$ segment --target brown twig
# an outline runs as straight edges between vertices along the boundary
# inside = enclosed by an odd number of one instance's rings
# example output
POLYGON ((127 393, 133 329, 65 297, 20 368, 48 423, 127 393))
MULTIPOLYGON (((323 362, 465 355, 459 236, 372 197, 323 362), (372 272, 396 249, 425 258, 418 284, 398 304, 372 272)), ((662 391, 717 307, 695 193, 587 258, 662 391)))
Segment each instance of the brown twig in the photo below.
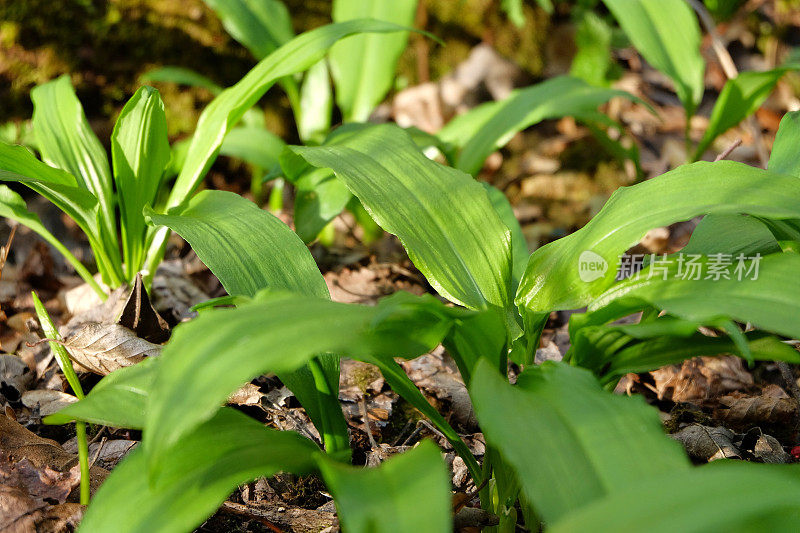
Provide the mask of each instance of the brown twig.
MULTIPOLYGON (((716 26, 709 12, 703 3, 698 0, 686 0, 689 5, 693 8, 711 39, 713 49, 726 76, 729 80, 737 77, 739 73, 731 56, 719 36, 716 30, 716 26)), ((761 167, 766 169, 769 158, 764 143, 760 127, 754 117, 752 115, 746 119, 746 124, 751 133, 758 156, 761 167)))
POLYGON ((742 139, 740 138, 735 141, 715 158, 714 162, 720 161, 726 158, 738 147, 742 144, 742 139))

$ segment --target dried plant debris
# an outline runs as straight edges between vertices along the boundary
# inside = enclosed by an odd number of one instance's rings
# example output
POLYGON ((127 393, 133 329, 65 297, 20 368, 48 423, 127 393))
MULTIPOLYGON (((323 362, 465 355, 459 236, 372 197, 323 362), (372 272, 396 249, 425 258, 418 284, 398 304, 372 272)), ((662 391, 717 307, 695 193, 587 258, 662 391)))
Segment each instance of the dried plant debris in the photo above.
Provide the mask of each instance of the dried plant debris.
POLYGON ((651 372, 654 383, 653 387, 660 400, 670 400, 676 402, 703 400, 733 391, 749 389, 753 384, 752 375, 746 371, 741 359, 732 356, 722 357, 698 357, 685 361, 680 365, 670 365, 651 372))
POLYGON ((31 386, 33 382, 34 374, 26 364, 20 358, 13 355, 3 354, 0 357, 0 395, 8 401, 12 403, 19 402, 24 394, 31 386))
POLYGON ((742 434, 738 434, 731 430, 723 427, 714 427, 691 423, 671 436, 682 444, 693 461, 700 463, 709 462, 719 459, 738 459, 768 463, 788 463, 793 461, 791 455, 785 451, 777 439, 762 432, 760 428, 753 428, 742 434))
POLYGON ((83 514, 83 506, 73 503, 66 503, 67 497, 78 484, 80 479, 79 465, 61 473, 47 466, 38 467, 26 458, 15 462, 0 455, 0 530, 11 533, 35 532, 60 532, 76 528, 83 514))
POLYGON ((162 343, 169 339, 170 332, 168 324, 153 307, 148 294, 144 287, 140 272, 136 277, 134 285, 118 319, 117 323, 132 330, 138 337, 153 343, 162 343))
POLYGON ((54 413, 72 403, 77 401, 76 397, 61 391, 46 389, 37 389, 24 392, 21 399, 23 405, 36 413, 40 418, 54 413))

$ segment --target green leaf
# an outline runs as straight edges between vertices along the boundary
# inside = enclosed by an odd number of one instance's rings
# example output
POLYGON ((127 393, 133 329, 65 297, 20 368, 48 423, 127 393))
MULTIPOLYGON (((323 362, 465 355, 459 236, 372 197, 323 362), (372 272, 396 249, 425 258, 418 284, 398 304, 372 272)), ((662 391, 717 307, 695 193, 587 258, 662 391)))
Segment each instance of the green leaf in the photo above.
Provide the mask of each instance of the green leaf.
POLYGON ((223 408, 210 420, 185 437, 167 453, 169 458, 157 483, 150 483, 146 474, 147 457, 141 445, 130 453, 113 471, 96 494, 80 525, 80 531, 93 532, 181 533, 191 531, 211 515, 237 486, 260 476, 270 476, 280 471, 305 474, 315 470, 314 455, 320 451, 312 442, 294 433, 267 429, 260 423, 233 409, 223 408))
POLYGON ((735 78, 728 80, 722 90, 713 108, 708 127, 695 152, 694 159, 699 159, 718 136, 738 124, 757 110, 770 94, 781 77, 792 68, 782 67, 775 69, 761 72, 751 71, 741 73, 735 78))
POLYGON ((243 126, 234 128, 227 134, 221 146, 220 154, 241 159, 266 171, 272 169, 278 162, 279 157, 286 145, 282 139, 263 127, 255 126, 243 126))
POLYGON ((424 442, 413 450, 394 456, 376 468, 357 468, 341 464, 321 455, 318 462, 324 479, 334 498, 342 526, 347 531, 353 533, 406 533, 411 531, 438 532, 444 533, 452 531, 450 484, 447 471, 438 448, 430 442, 424 442))
POLYGON ((501 7, 506 13, 509 19, 517 28, 521 28, 524 26, 525 20, 523 11, 522 0, 501 0, 501 7))
POLYGON ((253 296, 260 290, 268 287, 328 299, 327 287, 309 251, 292 230, 273 215, 235 193, 208 190, 197 193, 185 207, 174 208, 165 214, 148 213, 147 218, 154 224, 167 226, 185 239, 199 257, 218 278, 229 294, 253 296))
POLYGON ((572 234, 540 248, 531 257, 517 293, 516 303, 532 312, 540 313, 558 309, 575 309, 585 305, 613 284, 621 254, 640 240, 649 229, 706 214, 747 214, 778 219, 796 218, 800 216, 800 182, 794 177, 773 173, 730 161, 722 161, 715 163, 700 162, 680 167, 654 179, 615 191, 601 211, 584 227, 572 234), (589 281, 582 281, 579 271, 581 257, 587 251, 592 258, 606 263, 605 273, 599 278, 589 281), (697 194, 697 183, 703 183, 703 194, 697 194), (556 278, 560 283, 551 283, 556 278))
POLYGON ((698 323, 713 324, 716 320, 729 318, 744 323, 748 322, 759 328, 794 338, 800 338, 800 323, 794 318, 800 310, 800 282, 796 274, 800 271, 800 255, 791 253, 778 253, 742 263, 741 280, 736 270, 740 265, 736 257, 730 258, 730 265, 725 270, 725 277, 708 279, 707 269, 702 270, 703 279, 685 279, 677 275, 678 262, 671 263, 668 275, 649 276, 647 270, 640 272, 639 276, 622 281, 604 293, 589 305, 590 311, 606 308, 600 316, 622 316, 629 307, 639 307, 642 301, 668 313, 698 323))
POLYGON ((163 102, 155 89, 145 86, 139 89, 122 109, 111 136, 111 147, 114 176, 120 210, 123 250, 127 279, 132 280, 144 263, 146 225, 142 211, 146 207, 152 207, 157 195, 165 169, 170 160, 171 155, 167 132, 167 125, 163 102))
POLYGON ((140 77, 140 82, 153 82, 172 83, 194 87, 199 87, 207 90, 215 96, 222 92, 223 88, 205 76, 191 69, 173 66, 164 66, 150 70, 140 77))
MULTIPOLYGON (((397 62, 408 41, 408 33, 389 34, 391 35, 368 34, 349 37, 333 46, 329 55, 332 74, 335 82, 337 103, 341 109, 346 122, 363 122, 367 120, 374 107, 381 102, 395 81, 397 62)), ((381 0, 334 0, 332 4, 332 17, 335 22, 342 22, 360 18, 381 20, 404 26, 412 26, 418 0, 395 0, 388 2, 381 0)))
POLYGON ((41 156, 44 161, 68 172, 76 178, 78 184, 96 197, 100 207, 100 226, 104 228, 103 237, 114 242, 106 242, 107 250, 111 253, 111 244, 116 243, 113 185, 106 152, 89 125, 81 105, 75 94, 68 76, 64 76, 35 88, 30 92, 34 107, 33 124, 41 156))
POLYGON ((285 5, 280 0, 205 0, 206 4, 215 11, 221 20, 226 31, 249 50, 258 59, 262 59, 294 37, 290 15, 285 5))
POLYGON ((49 231, 45 228, 36 214, 29 211, 25 202, 21 196, 6 186, 0 184, 0 216, 17 222, 29 228, 38 234, 61 253, 74 268, 84 281, 91 285, 94 290, 104 300, 106 296, 91 274, 75 256, 49 231))
POLYGON ((204 312, 197 319, 176 327, 171 341, 164 350, 149 406, 144 443, 156 470, 169 460, 165 452, 183 436, 215 413, 224 399, 243 382, 264 372, 289 373, 301 368, 316 354, 330 352, 356 358, 385 356, 396 357, 414 357, 435 347, 447 333, 455 319, 465 311, 446 307, 431 297, 424 298, 398 293, 374 307, 340 304, 317 298, 284 295, 268 297, 263 294, 251 302, 234 309, 215 309, 204 312))
POLYGON ((312 168, 300 176, 294 183, 296 190, 294 209, 295 230, 300 238, 307 243, 312 242, 327 224, 340 214, 353 196, 345 184, 337 178, 331 170, 326 168, 312 168))
MULTIPOLYGON (((171 208, 184 202, 198 186, 217 154, 226 134, 277 80, 308 69, 322 58, 329 48, 340 39, 356 33, 402 31, 406 29, 390 23, 368 20, 355 20, 321 27, 297 36, 259 62, 249 73, 236 84, 220 93, 202 113, 185 162, 171 192, 168 204, 171 208)), ((162 243, 155 241, 156 248, 162 243)))
POLYGON ((687 117, 693 114, 702 97, 704 90, 704 62, 700 52, 701 34, 695 14, 684 0, 603 0, 635 47, 650 64, 668 77, 674 82, 677 93, 685 109, 687 117))
POLYGON ((159 359, 149 358, 135 365, 120 369, 104 377, 90 392, 85 399, 69 405, 44 419, 46 424, 64 424, 77 420, 120 428, 140 429, 144 428, 147 402, 157 370, 159 359))
POLYGON ((527 500, 548 525, 584 506, 643 478, 668 474, 691 467, 679 444, 665 437, 657 412, 640 399, 606 394, 588 371, 550 361, 528 369, 520 375, 517 386, 510 386, 495 369, 483 362, 478 365, 470 388, 478 419, 489 443, 496 447, 507 462, 514 468, 527 500))
POLYGON ((770 171, 800 177, 800 158, 797 153, 797 143, 800 138, 800 111, 787 112, 782 119, 774 141, 768 167, 770 171))
POLYGON ((766 255, 780 251, 780 246, 767 226, 756 218, 742 215, 707 215, 698 224, 692 233, 689 243, 680 251, 685 254, 700 254, 709 255, 719 253, 731 254, 735 256, 739 254, 754 255, 758 253, 766 255))
POLYGON ((502 191, 485 182, 481 182, 487 192, 489 199, 498 215, 502 221, 509 230, 511 238, 512 256, 512 290, 516 290, 520 280, 525 271, 530 253, 527 242, 517 219, 510 204, 508 199, 502 191))
POLYGON ((767 465, 733 461, 719 461, 705 466, 654 477, 644 477, 639 481, 620 487, 612 494, 575 511, 552 525, 551 532, 558 533, 581 531, 636 531, 644 529, 652 533, 720 531, 761 531, 765 526, 772 531, 793 531, 800 516, 800 478, 795 465, 767 465))
POLYGON ((317 167, 331 168, 385 230, 398 236, 415 264, 440 294, 452 301, 470 308, 507 308, 511 276, 509 232, 493 208, 483 187, 469 176, 457 170, 440 165, 426 158, 417 148, 407 133, 394 125, 378 125, 352 132, 334 144, 315 147, 291 147, 292 150, 317 167))
POLYGON ((532 86, 515 91, 505 100, 483 104, 470 111, 451 120, 438 134, 440 138, 461 148, 455 164, 456 168, 475 175, 491 153, 504 145, 518 132, 543 120, 592 112, 600 105, 615 97, 623 97, 636 100, 631 94, 620 90, 595 87, 580 79, 567 76, 560 76, 532 86))
POLYGON ((303 142, 321 142, 330 129, 331 125, 332 102, 333 98, 330 77, 326 60, 322 59, 308 69, 300 91, 300 108, 302 112, 297 121, 298 135, 303 142))

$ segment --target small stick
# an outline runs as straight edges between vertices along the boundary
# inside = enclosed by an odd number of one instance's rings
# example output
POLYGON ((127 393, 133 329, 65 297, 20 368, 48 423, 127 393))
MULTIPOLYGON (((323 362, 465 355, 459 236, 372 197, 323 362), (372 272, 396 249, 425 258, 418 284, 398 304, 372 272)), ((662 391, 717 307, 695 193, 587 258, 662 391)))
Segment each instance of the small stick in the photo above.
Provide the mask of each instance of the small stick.
POLYGON ((742 144, 742 139, 740 138, 735 141, 715 158, 714 162, 720 161, 726 158, 738 147, 742 144))
POLYGON ((372 449, 377 448, 377 444, 371 431, 367 409, 365 397, 362 395, 360 402, 359 402, 361 414, 365 429, 372 449))
POLYGON ((14 237, 16 232, 17 224, 11 226, 10 234, 5 245, 0 252, 0 278, 2 275, 2 271, 4 267, 7 260, 14 237))

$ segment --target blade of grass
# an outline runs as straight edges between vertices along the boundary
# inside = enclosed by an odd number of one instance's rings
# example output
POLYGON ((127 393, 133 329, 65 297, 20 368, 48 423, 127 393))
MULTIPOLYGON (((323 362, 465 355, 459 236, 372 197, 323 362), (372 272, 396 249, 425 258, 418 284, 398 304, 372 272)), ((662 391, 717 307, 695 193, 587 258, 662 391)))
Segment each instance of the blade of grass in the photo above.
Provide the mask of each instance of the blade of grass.
MULTIPOLYGON (((86 422, 76 422, 76 435, 78 447, 78 456, 80 468, 80 503, 88 506, 90 494, 89 479, 88 446, 86 435, 86 422)), ((81 401, 85 396, 68 354, 65 347, 57 342, 51 341, 49 344, 64 375, 77 398, 81 401)), ((31 292, 35 308, 40 323, 46 338, 59 340, 60 336, 47 311, 35 292, 31 292)))

